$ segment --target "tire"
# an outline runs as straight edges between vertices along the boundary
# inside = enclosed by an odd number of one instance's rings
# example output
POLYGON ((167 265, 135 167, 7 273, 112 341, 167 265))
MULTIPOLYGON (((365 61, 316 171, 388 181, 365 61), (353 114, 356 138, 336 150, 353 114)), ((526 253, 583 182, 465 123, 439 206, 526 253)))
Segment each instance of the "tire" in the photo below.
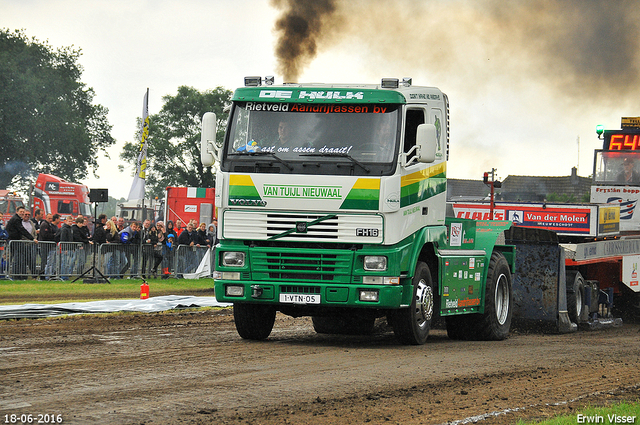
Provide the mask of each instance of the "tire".
POLYGON ((276 311, 274 307, 266 305, 235 303, 233 307, 234 316, 234 320, 238 334, 244 339, 257 340, 264 340, 270 335, 275 321, 276 311))
POLYGON ((369 335, 373 332, 375 321, 375 315, 356 315, 350 316, 312 316, 312 320, 315 331, 320 334, 356 335, 369 335))
POLYGON ((572 322, 577 324, 581 322, 581 317, 585 307, 584 303, 585 301, 585 284, 583 276, 578 271, 566 271, 566 283, 567 307, 569 318, 572 322))
POLYGON ((412 282, 413 290, 413 295, 410 307, 397 310, 389 314, 390 323, 398 340, 403 343, 409 345, 421 345, 426 342, 437 307, 436 300, 436 291, 428 265, 423 262, 418 262, 416 266, 416 271, 412 282))
POLYGON ((474 320, 474 329, 469 334, 473 339, 482 340, 503 340, 507 338, 509 334, 512 318, 512 279, 509 266, 504 256, 498 252, 493 252, 489 264, 487 276, 485 296, 485 306, 484 313, 479 315, 473 315, 478 320, 474 320))

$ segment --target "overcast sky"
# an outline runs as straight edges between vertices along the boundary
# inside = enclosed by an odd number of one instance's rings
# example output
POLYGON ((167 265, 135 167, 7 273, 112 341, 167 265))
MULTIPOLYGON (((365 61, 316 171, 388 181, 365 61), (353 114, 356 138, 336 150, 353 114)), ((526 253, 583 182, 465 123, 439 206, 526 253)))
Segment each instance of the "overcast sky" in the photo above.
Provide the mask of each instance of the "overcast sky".
MULTIPOLYGON (((449 95, 451 144, 448 177, 476 179, 495 166, 501 179, 509 175, 569 175, 572 167, 579 165, 579 175, 591 175, 594 149, 603 147, 594 134, 597 123, 617 130, 621 116, 640 116, 638 97, 638 14, 629 2, 589 1, 500 1, 443 0, 337 1, 317 38, 317 55, 309 57, 297 80, 303 82, 376 83, 383 77, 412 77, 415 85, 433 85, 449 95)), ((132 181, 132 168, 127 166, 124 173, 118 172, 119 152, 125 142, 134 140, 146 88, 150 88, 149 114, 159 113, 164 95, 174 95, 182 84, 202 91, 220 86, 230 90, 242 85, 244 75, 276 75, 276 84, 283 81, 274 52, 278 37, 274 26, 281 13, 267 0, 103 0, 0 0, 0 27, 25 30, 27 35, 50 43, 54 48, 72 45, 83 50, 79 62, 85 68, 81 80, 96 92, 95 102, 106 107, 116 145, 109 149, 110 159, 99 158, 98 177, 82 182, 93 188, 108 188, 110 197, 127 197, 132 181)))

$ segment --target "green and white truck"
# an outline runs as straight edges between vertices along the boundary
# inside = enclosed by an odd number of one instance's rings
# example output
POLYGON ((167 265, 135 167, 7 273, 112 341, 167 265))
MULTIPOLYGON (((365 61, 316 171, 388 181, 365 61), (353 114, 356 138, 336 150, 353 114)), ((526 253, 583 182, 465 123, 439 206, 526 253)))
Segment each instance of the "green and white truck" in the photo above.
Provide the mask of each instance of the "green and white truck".
POLYGON ((272 85, 272 80, 250 77, 234 93, 223 147, 215 149, 215 115, 209 112, 203 117, 202 161, 205 166, 218 162, 215 197, 218 210, 220 242, 215 252, 215 294, 219 301, 232 303, 237 331, 242 338, 260 340, 270 336, 277 311, 294 317, 311 316, 317 333, 365 333, 372 331, 376 317, 386 317, 400 341, 407 344, 425 344, 433 319, 443 316, 450 337, 498 340, 508 337, 512 318, 512 274, 515 269, 515 247, 504 242, 504 233, 511 225, 510 221, 446 218, 446 181, 449 135, 449 109, 447 96, 437 88, 412 86, 410 79, 383 79, 379 85, 327 84, 296 84, 272 85))

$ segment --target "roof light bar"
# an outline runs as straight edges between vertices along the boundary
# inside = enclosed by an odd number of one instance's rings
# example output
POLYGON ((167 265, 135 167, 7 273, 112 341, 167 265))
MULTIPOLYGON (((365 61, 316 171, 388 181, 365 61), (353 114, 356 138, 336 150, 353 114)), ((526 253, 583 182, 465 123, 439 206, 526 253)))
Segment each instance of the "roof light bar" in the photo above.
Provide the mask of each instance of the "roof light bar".
POLYGON ((383 78, 381 82, 381 87, 384 88, 398 88, 399 86, 399 80, 396 78, 383 78))
POLYGON ((251 77, 246 77, 244 78, 245 86, 248 87, 256 87, 261 85, 262 79, 261 77, 257 76, 249 76, 251 77))
POLYGON ((261 86, 264 81, 265 86, 266 85, 270 85, 269 86, 273 85, 275 81, 275 77, 273 76, 266 76, 263 81, 262 77, 258 76, 250 76, 244 78, 245 84, 245 86, 250 87, 254 87, 261 86))

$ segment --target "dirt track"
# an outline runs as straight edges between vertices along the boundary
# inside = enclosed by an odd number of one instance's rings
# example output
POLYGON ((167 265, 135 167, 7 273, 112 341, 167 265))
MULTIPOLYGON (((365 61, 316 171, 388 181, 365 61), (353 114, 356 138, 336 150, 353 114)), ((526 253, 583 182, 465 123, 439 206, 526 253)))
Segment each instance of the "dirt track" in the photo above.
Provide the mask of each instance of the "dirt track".
POLYGON ((519 418, 537 419, 560 413, 579 414, 584 405, 640 399, 640 325, 625 325, 621 328, 564 335, 516 334, 503 342, 463 342, 449 340, 443 330, 434 330, 426 346, 399 346, 382 320, 374 337, 339 337, 315 334, 308 318, 294 319, 278 315, 274 331, 267 342, 251 342, 240 339, 235 332, 231 309, 155 314, 138 314, 68 317, 63 319, 0 321, 0 420, 11 414, 61 414, 65 423, 164 423, 330 424, 341 423, 441 424, 476 417, 484 424, 512 424, 519 418))

